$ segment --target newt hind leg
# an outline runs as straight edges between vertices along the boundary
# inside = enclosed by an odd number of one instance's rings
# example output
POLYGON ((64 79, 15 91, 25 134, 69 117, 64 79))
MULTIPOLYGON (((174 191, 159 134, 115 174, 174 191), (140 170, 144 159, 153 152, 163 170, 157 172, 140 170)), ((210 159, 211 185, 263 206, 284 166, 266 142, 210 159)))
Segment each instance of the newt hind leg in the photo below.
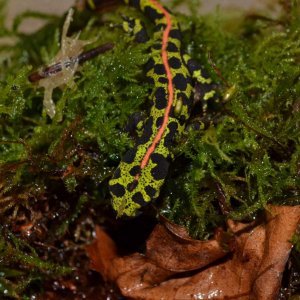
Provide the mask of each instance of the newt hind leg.
POLYGON ((188 69, 191 75, 195 82, 194 93, 194 102, 201 102, 202 109, 202 113, 205 117, 208 107, 208 103, 219 103, 218 90, 218 86, 213 82, 206 69, 205 69, 197 62, 188 55, 184 53, 183 58, 188 69))

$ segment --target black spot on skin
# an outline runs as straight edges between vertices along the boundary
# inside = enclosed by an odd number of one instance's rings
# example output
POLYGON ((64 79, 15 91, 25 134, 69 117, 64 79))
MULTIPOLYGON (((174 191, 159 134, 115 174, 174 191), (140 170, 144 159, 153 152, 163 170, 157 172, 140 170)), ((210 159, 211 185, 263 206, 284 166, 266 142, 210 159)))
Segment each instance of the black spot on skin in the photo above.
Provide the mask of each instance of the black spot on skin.
POLYGON ((137 145, 141 145, 147 143, 147 141, 150 139, 144 134, 139 138, 137 139, 136 143, 137 145))
POLYGON ((156 64, 154 67, 154 72, 159 75, 161 75, 165 74, 165 68, 163 64, 156 64))
POLYGON ((152 130, 153 122, 153 118, 151 115, 145 122, 143 129, 143 133, 141 137, 137 139, 137 145, 139 145, 147 143, 151 137, 153 132, 152 130))
POLYGON ((136 149, 134 148, 132 148, 128 150, 125 154, 122 160, 124 162, 129 164, 133 162, 135 158, 136 153, 136 149))
POLYGON ((155 92, 155 105, 157 109, 162 110, 160 109, 165 109, 167 105, 166 94, 166 92, 164 88, 163 87, 159 87, 155 92))
POLYGON ((175 46, 177 45, 171 42, 168 42, 167 49, 168 52, 178 52, 179 50, 177 46, 175 46))
POLYGON ((131 0, 130 3, 131 5, 135 7, 140 8, 140 0, 131 0))
POLYGON ((148 41, 149 39, 146 29, 143 27, 140 31, 135 34, 135 41, 138 43, 144 43, 148 41))
POLYGON ((116 167, 116 171, 115 169, 113 176, 111 177, 114 179, 116 179, 121 177, 121 171, 119 167, 117 169, 116 167))
POLYGON ((164 24, 157 24, 154 28, 154 30, 155 32, 164 31, 166 27, 166 25, 164 24))
POLYGON ((141 170, 140 167, 141 166, 136 166, 132 167, 130 171, 129 170, 130 175, 135 176, 139 174, 141 170))
POLYGON ((187 63, 187 65, 188 69, 191 74, 195 71, 201 70, 201 74, 204 78, 208 78, 210 77, 208 72, 207 71, 207 70, 202 67, 201 66, 200 64, 193 59, 189 59, 187 63))
POLYGON ((149 59, 145 65, 145 71, 147 72, 152 69, 153 69, 153 68, 155 64, 155 62, 153 58, 149 58, 149 59))
POLYGON ((159 128, 160 128, 163 122, 163 118, 164 119, 162 115, 161 117, 157 118, 156 123, 156 127, 159 128))
POLYGON ((172 144, 174 140, 174 138, 177 132, 178 126, 179 125, 175 122, 170 122, 168 125, 169 132, 166 136, 164 140, 164 143, 165 147, 169 148, 172 144))
POLYGON ((178 29, 172 29, 169 34, 170 37, 176 39, 181 40, 182 38, 181 31, 178 29))
POLYGON ((175 108, 176 107, 172 106, 169 113, 169 117, 175 118, 176 117, 175 114, 175 108))
POLYGON ((206 79, 210 78, 210 76, 207 70, 201 67, 198 69, 201 69, 201 73, 202 77, 206 78, 206 79))
POLYGON ((186 117, 183 115, 182 114, 179 118, 179 122, 182 127, 186 122, 186 117))
POLYGON ((135 180, 133 181, 127 185, 127 190, 131 192, 135 189, 138 183, 138 180, 135 180))
POLYGON ((178 126, 177 122, 170 122, 167 126, 170 131, 171 132, 177 133, 176 132, 178 128, 178 126))
POLYGON ((164 15, 160 13, 156 10, 150 6, 146 6, 144 9, 145 15, 147 15, 150 19, 150 20, 154 22, 154 21, 164 18, 164 15))
POLYGON ((175 69, 179 69, 181 66, 182 65, 180 60, 178 58, 174 57, 173 57, 169 59, 169 64, 171 68, 175 69))
POLYGON ((198 63, 194 60, 193 59, 189 59, 187 62, 187 66, 190 72, 191 73, 192 73, 197 70, 201 68, 200 67, 198 63))
POLYGON ((179 90, 184 91, 186 90, 188 81, 186 77, 182 74, 179 73, 178 75, 177 73, 173 79, 173 82, 175 89, 179 90))
POLYGON ((149 185, 145 187, 145 190, 147 194, 150 198, 154 198, 154 197, 156 193, 156 189, 155 189, 149 185))
POLYGON ((110 192, 117 197, 123 197, 125 194, 125 189, 122 185, 117 183, 118 184, 110 185, 109 188, 110 192))
POLYGON ((161 43, 157 43, 153 45, 153 49, 158 50, 162 49, 162 44, 161 43))
POLYGON ((144 200, 143 196, 141 192, 139 192, 135 193, 132 197, 132 199, 133 201, 141 206, 145 206, 146 202, 144 200))
POLYGON ((146 78, 146 82, 152 85, 156 84, 155 83, 155 82, 154 78, 153 78, 149 76, 146 78))
POLYGON ((169 163, 166 158, 162 155, 161 154, 153 153, 150 158, 152 161, 152 162, 156 164, 156 166, 151 170, 151 174, 155 180, 160 180, 164 179, 167 175, 168 171, 169 163))
POLYGON ((168 83, 168 79, 165 77, 159 77, 158 82, 162 83, 163 84, 167 84, 168 83))

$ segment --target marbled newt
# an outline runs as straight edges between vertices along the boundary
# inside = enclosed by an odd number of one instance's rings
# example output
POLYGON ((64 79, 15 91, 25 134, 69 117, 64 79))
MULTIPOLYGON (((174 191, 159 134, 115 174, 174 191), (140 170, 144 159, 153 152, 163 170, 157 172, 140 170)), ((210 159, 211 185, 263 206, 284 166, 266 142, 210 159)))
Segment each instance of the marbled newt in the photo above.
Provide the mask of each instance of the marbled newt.
MULTIPOLYGON (((154 30, 153 37, 154 43, 150 50, 151 57, 146 65, 146 74, 153 87, 152 92, 149 97, 151 104, 148 116, 143 122, 142 131, 134 146, 126 152, 109 182, 109 189, 112 196, 112 204, 118 215, 135 216, 140 209, 158 197, 162 186, 167 175, 170 161, 170 150, 176 135, 180 135, 184 131, 186 123, 190 116, 193 103, 194 83, 197 82, 200 88, 202 100, 207 100, 215 96, 215 90, 208 73, 187 55, 183 53, 181 42, 182 34, 176 17, 172 14, 156 0, 124 0, 125 4, 134 6, 142 11, 154 24, 154 30)), ((141 21, 128 19, 123 27, 127 32, 131 29, 137 42, 144 42, 148 40, 147 33, 141 21)), ((97 5, 97 1, 89 0, 89 5, 94 9, 97 5)))

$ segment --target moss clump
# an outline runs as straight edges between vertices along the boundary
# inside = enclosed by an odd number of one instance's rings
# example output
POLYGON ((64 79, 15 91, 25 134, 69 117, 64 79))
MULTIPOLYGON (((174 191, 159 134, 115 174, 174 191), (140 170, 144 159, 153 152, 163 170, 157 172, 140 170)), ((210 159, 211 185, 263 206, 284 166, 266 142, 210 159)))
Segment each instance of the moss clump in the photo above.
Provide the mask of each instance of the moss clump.
POLYGON ((175 150, 178 157, 178 169, 174 178, 175 183, 169 183, 164 194, 167 199, 168 215, 173 217, 177 222, 189 225, 192 234, 202 238, 208 236, 209 230, 222 222, 217 206, 225 205, 229 217, 239 220, 244 220, 254 217, 269 203, 291 205, 299 204, 299 189, 300 185, 299 170, 299 70, 298 65, 300 44, 297 36, 299 28, 299 6, 295 4, 281 10, 282 14, 273 19, 258 15, 249 15, 234 21, 227 17, 223 22, 222 15, 204 17, 200 20, 192 14, 184 24, 194 24, 183 29, 188 48, 193 56, 208 66, 218 82, 223 85, 223 101, 218 109, 211 112, 212 125, 206 130, 197 133, 189 131, 185 141, 179 141, 179 145, 175 150), (226 90, 226 84, 218 79, 216 72, 207 62, 207 52, 210 52, 214 62, 229 85, 226 90), (179 164, 181 159, 185 166, 185 172, 179 164), (239 22, 239 28, 230 25, 239 22), (231 97, 226 99, 228 91, 231 97))
MULTIPOLYGON (((118 27, 108 25, 122 23, 121 14, 142 18, 152 28, 146 18, 134 9, 120 6, 117 13, 103 13, 100 17, 86 11, 76 11, 70 30, 70 36, 81 30, 80 40, 98 39, 86 49, 110 42, 116 44, 113 50, 85 63, 75 75, 75 85, 54 90, 53 99, 56 105, 56 114, 52 120, 43 113, 43 91, 28 81, 28 75, 39 66, 48 64, 58 51, 63 18, 48 16, 46 25, 34 34, 24 35, 18 31, 19 24, 28 17, 45 17, 36 13, 27 13, 17 18, 11 31, 3 26, 5 1, 1 0, 0 38, 13 37, 14 44, 0 43, 0 132, 0 218, 2 226, 0 237, 1 260, 0 265, 0 293, 13 298, 40 292, 39 283, 57 278, 72 268, 72 274, 83 276, 80 269, 88 273, 88 263, 83 246, 91 239, 95 222, 109 224, 116 229, 119 223, 111 212, 107 181, 123 154, 133 143, 131 137, 123 130, 133 112, 145 111, 150 86, 144 82, 143 66, 148 60, 148 48, 151 43, 137 44, 118 27), (67 267, 57 267, 63 263, 67 267)), ((192 235, 199 238, 208 238, 215 226, 222 225, 227 216, 239 220, 253 219, 268 203, 291 205, 299 204, 299 159, 300 155, 299 138, 300 103, 299 96, 299 48, 300 8, 297 2, 288 2, 276 18, 254 15, 233 17, 219 13, 201 17, 193 10, 190 15, 177 15, 182 26, 185 51, 205 65, 218 85, 221 95, 232 94, 227 98, 221 96, 220 103, 208 111, 209 127, 200 131, 189 130, 177 142, 173 149, 175 160, 159 200, 160 211, 174 221, 188 227, 192 235), (208 53, 228 84, 223 82, 208 60, 208 53), (221 214, 220 205, 227 214, 221 214)), ((196 1, 184 1, 193 8, 196 1)), ((193 118, 199 117, 196 106, 193 118)), ((299 238, 295 236, 294 242, 299 245, 299 238)))

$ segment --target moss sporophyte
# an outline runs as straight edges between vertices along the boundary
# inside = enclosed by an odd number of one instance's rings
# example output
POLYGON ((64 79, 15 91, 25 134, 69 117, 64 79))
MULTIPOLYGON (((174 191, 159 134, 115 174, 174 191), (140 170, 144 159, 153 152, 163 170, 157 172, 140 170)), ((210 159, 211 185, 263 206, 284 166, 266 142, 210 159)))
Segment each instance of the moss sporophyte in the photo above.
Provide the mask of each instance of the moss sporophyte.
POLYGON ((203 16, 195 8, 195 1, 185 1, 191 12, 185 15, 175 10, 181 1, 169 1, 168 5, 172 14, 155 1, 136 1, 145 4, 141 9, 125 4, 108 11, 76 8, 63 17, 28 12, 17 17, 11 30, 4 26, 5 2, 1 0, 0 37, 11 39, 0 44, 0 128, 2 138, 0 144, 0 183, 1 253, 6 259, 1 261, 0 291, 8 290, 12 298, 39 292, 36 283, 66 273, 68 269, 57 267, 62 262, 76 269, 77 245, 87 243, 91 239, 94 223, 121 222, 111 210, 111 204, 119 216, 125 215, 132 216, 142 212, 141 219, 158 212, 178 224, 186 226, 192 236, 203 239, 209 237, 216 226, 222 226, 228 217, 238 220, 248 220, 256 217, 269 204, 299 205, 299 121, 300 113, 299 90, 299 3, 282 4, 279 14, 270 18, 267 13, 236 16, 222 10, 203 16), (34 33, 25 34, 20 31, 19 25, 29 17, 46 19, 46 24, 34 33), (221 214, 220 204, 226 210, 226 214, 221 214), (133 125, 127 122, 134 119, 133 125))

